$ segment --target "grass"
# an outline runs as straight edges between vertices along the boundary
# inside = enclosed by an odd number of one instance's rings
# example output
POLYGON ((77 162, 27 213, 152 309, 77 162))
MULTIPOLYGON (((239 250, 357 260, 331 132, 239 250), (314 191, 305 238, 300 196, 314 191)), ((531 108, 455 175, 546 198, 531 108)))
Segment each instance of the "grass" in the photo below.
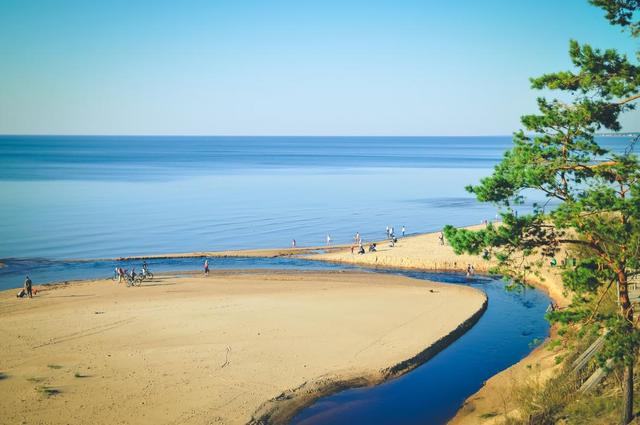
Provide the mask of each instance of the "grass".
POLYGON ((48 364, 47 367, 51 369, 60 369, 64 366, 53 364, 48 364))
POLYGON ((618 423, 620 418, 621 400, 620 394, 604 391, 586 395, 567 405, 561 414, 568 419, 567 423, 574 425, 585 425, 594 423, 611 424, 618 423))

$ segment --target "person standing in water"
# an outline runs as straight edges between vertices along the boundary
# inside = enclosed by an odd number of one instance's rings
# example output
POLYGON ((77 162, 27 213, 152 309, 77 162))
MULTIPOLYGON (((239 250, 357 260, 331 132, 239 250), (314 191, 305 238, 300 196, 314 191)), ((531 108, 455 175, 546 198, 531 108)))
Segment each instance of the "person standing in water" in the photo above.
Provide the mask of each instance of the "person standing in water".
POLYGON ((296 248, 296 240, 294 239, 292 239, 292 248, 296 248))
POLYGON ((331 238, 330 234, 327 234, 326 238, 327 246, 330 246, 331 244, 331 238))
POLYGON ((208 259, 205 259, 204 266, 204 272, 205 276, 208 276, 209 274, 209 266, 208 259))
POLYGON ((474 266, 470 264, 468 264, 466 273, 466 277, 469 278, 473 276, 474 276, 475 272, 474 266))
POLYGON ((406 231, 404 224, 401 228, 401 232, 403 237, 405 236, 405 229, 406 231))

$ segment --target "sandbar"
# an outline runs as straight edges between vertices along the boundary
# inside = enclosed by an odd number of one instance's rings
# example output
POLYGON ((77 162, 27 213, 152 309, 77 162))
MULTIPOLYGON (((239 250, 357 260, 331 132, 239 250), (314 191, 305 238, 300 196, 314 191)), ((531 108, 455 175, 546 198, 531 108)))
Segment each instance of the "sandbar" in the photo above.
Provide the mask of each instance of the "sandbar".
POLYGON ((14 290, 0 292, 0 408, 7 423, 52 424, 237 424, 262 421, 273 423, 285 423, 293 413, 316 398, 344 386, 373 384, 407 371, 430 357, 430 347, 443 347, 443 341, 457 337, 475 322, 487 305, 484 293, 469 287, 434 283, 386 274, 350 272, 284 272, 264 271, 218 271, 207 277, 164 275, 141 287, 127 288, 110 280, 89 281, 46 287, 33 299, 16 299, 14 290))

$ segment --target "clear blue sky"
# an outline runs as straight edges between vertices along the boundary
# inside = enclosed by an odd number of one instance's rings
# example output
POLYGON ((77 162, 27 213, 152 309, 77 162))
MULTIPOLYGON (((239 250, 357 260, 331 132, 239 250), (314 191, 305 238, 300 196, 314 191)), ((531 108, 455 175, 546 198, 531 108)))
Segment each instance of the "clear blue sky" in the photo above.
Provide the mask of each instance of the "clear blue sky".
MULTIPOLYGON (((508 134, 519 128, 519 115, 534 111, 537 93, 529 88, 528 77, 570 67, 567 52, 570 37, 601 47, 615 47, 633 55, 640 43, 607 24, 601 11, 582 0, 458 0, 375 1, 321 0, 262 1, 64 0, 54 1, 0 0, 0 133, 77 134, 418 135, 467 135, 508 134)), ((640 131, 639 112, 625 119, 625 131, 640 131)))

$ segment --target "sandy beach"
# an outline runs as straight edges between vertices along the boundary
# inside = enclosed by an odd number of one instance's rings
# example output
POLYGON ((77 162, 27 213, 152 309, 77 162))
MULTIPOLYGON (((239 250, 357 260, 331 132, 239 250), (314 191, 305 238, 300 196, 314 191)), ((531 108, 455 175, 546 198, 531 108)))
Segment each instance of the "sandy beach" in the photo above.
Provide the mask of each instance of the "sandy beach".
MULTIPOLYGON (((379 243, 377 252, 360 255, 351 253, 351 249, 343 249, 321 254, 311 255, 307 257, 311 259, 380 267, 428 270, 445 270, 465 271, 467 264, 472 264, 477 272, 486 272, 492 263, 477 256, 463 255, 457 256, 449 245, 440 245, 439 232, 402 238, 391 248, 388 242, 379 243)), ((548 349, 546 343, 537 348, 527 357, 488 380, 479 391, 468 398, 456 416, 449 423, 453 425, 467 425, 500 423, 506 416, 517 417, 517 400, 514 399, 513 390, 516 385, 530 379, 542 382, 551 377, 558 366, 555 361, 556 353, 548 349)), ((571 294, 564 294, 558 268, 545 267, 541 272, 542 279, 537 279, 531 282, 540 289, 546 292, 559 307, 569 306, 571 294)), ((471 226, 470 229, 477 229, 482 226, 471 226)))
MULTIPOLYGON (((377 252, 367 252, 362 255, 352 253, 350 247, 336 248, 328 252, 304 256, 309 259, 349 264, 356 264, 375 267, 443 271, 464 271, 470 263, 478 273, 486 273, 493 264, 489 261, 485 260, 479 256, 467 255, 456 255, 451 247, 446 243, 442 245, 439 239, 439 232, 435 232, 400 238, 393 248, 388 241, 378 241, 377 246, 377 252)), ((547 293, 560 306, 567 306, 570 302, 570 297, 564 294, 558 270, 548 267, 542 270, 543 279, 535 279, 530 282, 547 293)), ((465 227, 474 230, 480 229, 483 225, 465 227)))
POLYGON ((262 418, 278 424, 289 418, 294 411, 326 392, 347 385, 369 385, 409 370, 430 356, 429 347, 449 335, 463 332, 465 322, 479 317, 486 303, 485 294, 467 287, 424 282, 396 276, 366 273, 337 272, 333 273, 243 271, 214 273, 208 277, 197 276, 179 277, 165 275, 139 288, 127 288, 110 281, 92 281, 46 287, 32 300, 15 298, 15 290, 0 292, 0 331, 4 342, 0 347, 0 405, 5 423, 53 424, 176 424, 245 423, 262 418))

